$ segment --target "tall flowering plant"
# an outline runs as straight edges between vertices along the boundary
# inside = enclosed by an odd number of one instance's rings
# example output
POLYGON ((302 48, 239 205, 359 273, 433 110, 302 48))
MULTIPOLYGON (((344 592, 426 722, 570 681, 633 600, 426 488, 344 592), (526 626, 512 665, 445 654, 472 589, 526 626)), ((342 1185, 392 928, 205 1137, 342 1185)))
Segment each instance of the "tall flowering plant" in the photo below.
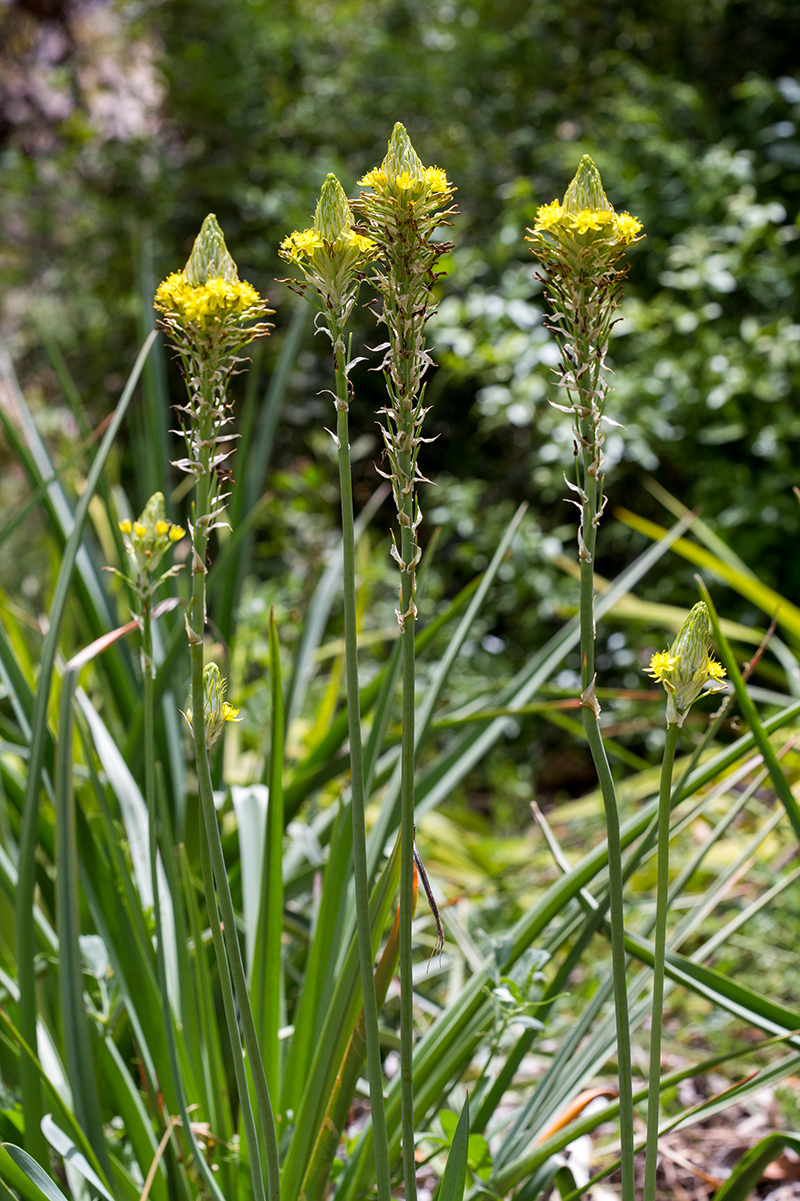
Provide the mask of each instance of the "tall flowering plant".
MULTIPOLYGON (((317 324, 331 340, 335 381, 336 434, 342 519, 343 577, 348 724, 350 750, 354 874, 359 961, 363 1001, 364 1046, 366 1050, 374 1140, 378 1201, 391 1201, 390 1163, 384 1103, 377 1002, 369 912, 369 888, 366 841, 364 764, 359 697, 355 563, 355 540, 349 436, 349 405, 354 394, 350 374, 352 361, 346 327, 367 266, 378 256, 376 241, 354 229, 351 207, 339 180, 331 173, 324 181, 311 228, 290 233, 281 244, 281 257, 301 270, 303 278, 289 283, 317 309, 317 324)), ((313 1156, 309 1173, 318 1172, 318 1156, 313 1156)))
POLYGON ((597 532, 605 505, 603 466, 604 422, 614 424, 605 411, 609 390, 606 361, 613 318, 621 299, 621 288, 627 272, 625 251, 642 238, 640 221, 627 213, 618 214, 607 199, 597 167, 587 155, 583 157, 562 201, 555 200, 540 207, 527 241, 547 273, 541 276, 550 310, 548 326, 555 336, 562 356, 557 366, 558 383, 565 389, 569 404, 556 406, 572 417, 575 480, 565 479, 580 515, 577 539, 580 565, 580 609, 582 680, 581 702, 584 726, 602 790, 608 835, 611 936, 619 1069, 623 1201, 634 1201, 632 1073, 625 962, 622 861, 618 801, 600 730, 600 708, 595 689, 595 630, 593 585, 597 532))
POLYGON ((244 1128, 247 1136, 255 1201, 279 1198, 279 1164, 274 1116, 262 1052, 256 1033, 214 803, 208 752, 227 721, 234 720, 237 713, 224 699, 225 684, 215 664, 205 665, 206 581, 210 532, 223 523, 229 473, 226 464, 233 451, 232 416, 228 389, 232 375, 242 361, 242 351, 254 339, 269 334, 268 305, 251 284, 241 280, 215 215, 207 215, 183 271, 170 274, 157 290, 154 302, 160 321, 179 360, 189 399, 179 408, 187 454, 175 464, 196 480, 190 530, 192 537, 192 594, 185 626, 190 647, 193 712, 191 723, 205 838, 201 838, 203 877, 212 916, 211 924, 244 1128), (242 1035, 255 1095, 259 1126, 257 1130, 242 1050, 242 1035), (261 1163, 261 1147, 266 1154, 266 1174, 261 1163))
POLYGON ((401 573, 400 604, 396 612, 403 640, 400 935, 401 1020, 401 1082, 403 1161, 406 1199, 413 1201, 416 1195, 416 1167, 414 1153, 412 920, 414 901, 414 827, 416 574, 421 555, 417 533, 422 517, 417 496, 417 484, 425 479, 418 464, 425 414, 425 374, 433 362, 426 346, 425 327, 436 307, 434 290, 440 258, 451 246, 436 235, 454 213, 454 189, 441 168, 424 166, 402 124, 395 124, 382 164, 368 172, 359 182, 363 190, 353 207, 378 254, 378 265, 370 280, 382 301, 378 319, 388 333, 382 365, 388 400, 382 410, 385 457, 397 512, 399 540, 393 535, 392 553, 401 573))

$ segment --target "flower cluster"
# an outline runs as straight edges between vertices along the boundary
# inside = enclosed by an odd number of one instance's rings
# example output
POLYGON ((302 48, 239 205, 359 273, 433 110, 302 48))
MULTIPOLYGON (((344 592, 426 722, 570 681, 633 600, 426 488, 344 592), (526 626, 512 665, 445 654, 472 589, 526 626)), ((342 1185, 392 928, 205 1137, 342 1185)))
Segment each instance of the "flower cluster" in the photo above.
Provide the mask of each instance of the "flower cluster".
POLYGON ((534 234, 549 231, 560 234, 583 236, 591 232, 600 232, 604 240, 627 246, 637 240, 642 229, 642 224, 637 218, 626 212, 618 214, 612 209, 581 209, 575 212, 569 211, 564 204, 556 200, 538 208, 534 226, 534 234))
POLYGON ((396 123, 389 141, 387 152, 381 165, 367 172, 359 182, 359 186, 372 189, 371 193, 363 193, 356 207, 369 219, 387 218, 391 221, 403 220, 410 212, 413 221, 424 222, 432 217, 434 226, 440 224, 450 214, 444 211, 453 199, 454 189, 442 168, 434 166, 426 168, 415 151, 407 132, 401 123, 396 123))
POLYGON ((725 671, 721 664, 711 657, 708 650, 709 636, 709 616, 705 602, 699 602, 691 610, 670 649, 653 655, 647 671, 654 679, 663 684, 667 694, 667 724, 682 726, 690 707, 700 696, 722 690, 725 671))
POLYGON ((385 161, 382 167, 371 169, 359 182, 360 186, 372 188, 379 196, 390 197, 401 202, 411 201, 417 203, 452 192, 452 187, 447 180, 445 171, 437 167, 423 168, 420 162, 410 164, 411 170, 401 164, 393 164, 385 161), (397 165, 404 169, 396 170, 397 165))
POLYGON ((241 323, 258 320, 269 312, 264 301, 252 285, 239 279, 236 264, 227 249, 222 231, 214 214, 209 214, 204 221, 189 258, 182 272, 173 272, 159 285, 154 300, 154 307, 162 316, 162 322, 173 336, 180 331, 186 341, 206 340, 210 334, 242 345, 262 331, 257 327, 248 331, 248 336, 241 340, 241 323))
POLYGON ((589 156, 583 156, 575 177, 569 186, 562 202, 555 200, 538 208, 533 230, 528 231, 534 252, 551 272, 561 273, 569 271, 585 276, 603 274, 611 269, 628 247, 641 239, 642 223, 628 212, 618 214, 608 200, 596 167, 589 156))
POLYGON ((404 127, 398 123, 394 127, 383 163, 366 174, 360 183, 372 191, 363 192, 352 207, 379 249, 380 265, 371 280, 383 301, 379 320, 386 325, 388 338, 383 364, 389 402, 382 412, 387 421, 383 433, 386 457, 401 530, 401 549, 395 545, 392 552, 406 578, 403 603, 397 617, 402 628, 407 617, 416 618, 414 596, 416 567, 420 556, 416 530, 422 518, 416 498, 416 482, 424 479, 417 466, 424 415, 424 374, 433 363, 425 344, 425 324, 436 308, 433 290, 439 258, 451 248, 450 243, 434 240, 434 233, 456 210, 450 205, 455 191, 439 167, 425 167, 416 152, 404 127))
POLYGON ((167 549, 184 538, 185 530, 166 519, 163 493, 156 492, 148 501, 138 520, 123 519, 118 523, 126 550, 136 568, 136 579, 131 579, 117 571, 143 599, 149 598, 160 583, 176 573, 180 569, 174 566, 157 578, 153 578, 167 549))
POLYGON ((171 274, 160 285, 155 295, 154 307, 162 313, 171 315, 182 323, 194 325, 203 331, 231 316, 245 321, 262 314, 263 303, 259 294, 252 285, 244 281, 228 281, 220 277, 209 279, 207 283, 196 286, 189 284, 183 273, 176 272, 171 274))
MULTIPOLYGON (((217 665, 212 662, 206 665, 203 671, 203 711, 206 745, 209 750, 217 741, 224 729, 226 723, 241 721, 239 710, 224 700, 227 684, 217 665)), ((191 729, 192 727, 192 709, 188 708, 185 715, 191 729)))
POLYGON ((377 247, 372 239, 357 232, 352 225, 352 214, 345 192, 335 175, 329 173, 323 184, 312 227, 301 231, 294 231, 283 240, 279 252, 285 260, 300 267, 306 281, 292 281, 290 286, 314 302, 321 312, 331 317, 335 325, 343 326, 356 299, 364 269, 376 257, 377 247))

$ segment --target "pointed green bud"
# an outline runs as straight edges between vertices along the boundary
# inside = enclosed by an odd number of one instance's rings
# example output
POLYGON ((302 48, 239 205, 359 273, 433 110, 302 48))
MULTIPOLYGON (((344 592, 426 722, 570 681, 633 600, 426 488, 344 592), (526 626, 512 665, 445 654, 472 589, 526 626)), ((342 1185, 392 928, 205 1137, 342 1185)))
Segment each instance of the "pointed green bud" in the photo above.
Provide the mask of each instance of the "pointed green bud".
POLYGON ((326 242, 333 242, 351 226, 351 212, 346 193, 335 175, 330 172, 323 183, 314 218, 314 228, 326 242))
POLYGON ((204 286, 211 279, 222 279, 229 283, 238 283, 238 271, 235 263, 227 248, 222 230, 214 214, 208 214, 194 243, 192 251, 183 271, 184 280, 192 287, 204 286))
POLYGON ((139 519, 139 521, 147 527, 148 531, 155 531, 157 526, 165 521, 165 506, 164 497, 161 492, 156 492, 149 499, 139 519))
POLYGON ((709 616, 706 604, 701 601, 693 607, 680 629, 669 653, 680 662, 677 671, 678 680, 683 683, 693 680, 697 673, 704 668, 708 658, 709 628, 709 616))
POLYGON ((587 210, 595 211, 612 209, 604 190, 599 172, 593 161, 588 155, 583 155, 575 176, 566 191, 562 207, 566 213, 573 214, 587 210))
POLYGON ((388 150, 383 162, 382 167, 389 180, 395 180, 399 175, 406 173, 414 180, 421 178, 425 169, 421 160, 414 149, 409 136, 404 126, 398 122, 394 127, 388 143, 388 150))

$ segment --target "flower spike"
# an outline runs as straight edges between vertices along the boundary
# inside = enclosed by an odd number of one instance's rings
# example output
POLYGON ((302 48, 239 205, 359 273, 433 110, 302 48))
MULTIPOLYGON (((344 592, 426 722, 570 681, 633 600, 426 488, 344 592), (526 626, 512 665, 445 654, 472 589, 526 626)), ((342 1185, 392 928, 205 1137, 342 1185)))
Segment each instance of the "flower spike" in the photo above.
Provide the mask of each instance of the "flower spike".
POLYGON ((691 706, 700 696, 724 690, 723 680, 725 671, 721 664, 711 657, 708 650, 709 632, 709 616, 705 602, 698 602, 689 613, 669 651, 655 653, 646 671, 656 680, 662 683, 667 693, 667 725, 674 723, 681 727, 691 706))

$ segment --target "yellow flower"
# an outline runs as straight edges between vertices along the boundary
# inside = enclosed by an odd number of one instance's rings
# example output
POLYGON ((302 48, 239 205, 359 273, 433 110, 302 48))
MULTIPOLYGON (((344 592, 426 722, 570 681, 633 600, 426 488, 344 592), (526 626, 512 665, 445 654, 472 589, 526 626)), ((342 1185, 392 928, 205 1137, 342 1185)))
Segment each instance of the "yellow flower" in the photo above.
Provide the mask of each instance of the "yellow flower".
POLYGON ((324 243, 322 236, 315 229, 307 229, 303 231, 294 231, 285 238, 281 244, 280 249, 281 257, 293 262, 300 262, 303 257, 310 258, 315 250, 323 247, 324 243))
POLYGON ((359 186, 370 187, 377 191, 385 188, 387 181, 387 173, 379 168, 373 168, 362 177, 358 182, 359 186))
POLYGON ((677 665, 677 659, 667 651, 663 651, 653 655, 649 665, 645 670, 658 681, 663 681, 665 676, 672 672, 677 665))
POLYGON ((133 531, 137 538, 142 539, 146 536, 147 531, 145 525, 140 522, 133 522, 133 531))
POLYGON ((129 519, 125 519, 118 522, 119 530, 124 534, 130 534, 132 531, 132 524, 129 519))
POLYGON ((185 535, 185 530, 178 526, 174 525, 169 529, 169 540, 172 542, 176 542, 182 539, 185 535))
POLYGON ((723 665, 709 657, 706 664, 706 670, 709 676, 716 681, 720 681, 725 677, 726 673, 723 665))
POLYGON ((371 257, 376 245, 373 240, 350 229, 343 230, 332 243, 326 244, 319 232, 313 228, 302 231, 295 231, 286 237, 281 244, 279 254, 288 261, 302 264, 303 260, 314 261, 316 251, 326 249, 334 255, 351 250, 357 251, 359 255, 371 257))
MULTIPOLYGON (((239 715, 239 710, 224 700, 227 684, 217 665, 212 662, 205 666, 203 673, 204 696, 203 701, 203 711, 206 745, 209 750, 214 745, 222 733, 226 722, 234 722, 243 720, 239 715)), ((184 714, 191 728, 193 720, 193 710, 189 707, 184 714)))
POLYGON ((156 522, 156 534, 160 537, 168 533, 170 528, 170 522, 166 520, 160 520, 156 522))
POLYGON ((642 229, 642 222, 637 218, 626 212, 615 216, 615 225, 618 236, 628 245, 637 239, 642 229))
POLYGON ((593 209, 584 209, 575 214, 568 217, 574 230, 578 233, 583 234, 591 230, 597 231, 610 224, 614 224, 614 215, 611 210, 603 209, 599 210, 593 209))
POLYGON ((228 315, 237 316, 247 319, 249 313, 261 307, 261 297, 254 287, 245 281, 229 281, 222 278, 211 278, 204 284, 193 286, 187 282, 183 274, 175 272, 171 274, 158 288, 154 302, 155 307, 166 314, 175 316, 202 329, 228 315))
POLYGON ((549 203, 539 207, 537 211, 534 227, 535 232, 545 231, 562 221, 562 204, 556 199, 549 203))

